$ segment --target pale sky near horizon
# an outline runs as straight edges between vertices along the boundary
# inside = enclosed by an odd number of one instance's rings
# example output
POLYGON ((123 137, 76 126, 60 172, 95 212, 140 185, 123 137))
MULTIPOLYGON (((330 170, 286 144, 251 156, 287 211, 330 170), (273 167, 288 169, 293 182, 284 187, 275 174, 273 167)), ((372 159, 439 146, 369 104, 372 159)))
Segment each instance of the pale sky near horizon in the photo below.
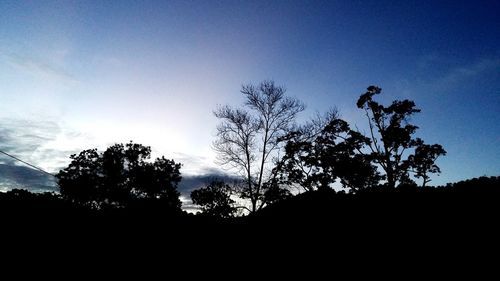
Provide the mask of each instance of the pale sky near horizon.
POLYGON ((94 147, 103 149, 112 143, 133 141, 152 146, 155 155, 163 155, 183 163, 183 173, 204 175, 216 167, 211 147, 217 122, 212 112, 218 104, 240 105, 244 100, 239 92, 241 85, 271 79, 288 89, 288 94, 304 101, 308 108, 301 116, 303 120, 336 105, 345 119, 362 127, 365 122, 364 115, 354 104, 369 85, 379 85, 384 90, 378 99, 386 103, 396 99, 412 99, 423 111, 412 120, 421 128, 416 134, 429 143, 441 143, 449 154, 438 161, 443 173, 430 184, 440 184, 485 175, 500 175, 500 82, 500 1, 478 1, 0 1, 0 148, 50 171, 56 171, 67 164, 71 153, 94 147))

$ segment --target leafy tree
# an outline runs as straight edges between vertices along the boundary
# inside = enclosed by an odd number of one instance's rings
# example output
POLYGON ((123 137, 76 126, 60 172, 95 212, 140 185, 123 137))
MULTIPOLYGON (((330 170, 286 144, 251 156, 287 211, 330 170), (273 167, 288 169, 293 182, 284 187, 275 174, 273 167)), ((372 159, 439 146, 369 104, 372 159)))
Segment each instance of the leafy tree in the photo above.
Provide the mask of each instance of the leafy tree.
POLYGON ((78 155, 74 154, 70 156, 72 160, 68 167, 61 171, 56 175, 61 194, 66 198, 76 203, 84 205, 95 206, 98 202, 102 202, 103 197, 100 187, 102 184, 101 171, 101 157, 97 151, 97 149, 82 150, 78 155))
POLYGON ((150 147, 130 142, 125 145, 121 144, 116 144, 107 148, 103 153, 98 153, 97 149, 91 149, 69 156, 72 160, 68 167, 62 170, 56 175, 62 196, 74 202, 95 208, 112 207, 124 207, 135 200, 145 199, 162 201, 165 205, 175 209, 180 209, 181 204, 176 186, 181 181, 180 169, 181 165, 163 157, 157 159, 153 162, 149 162, 151 151, 150 147))
POLYGON ((233 216, 237 209, 234 206, 235 201, 231 199, 231 187, 227 184, 222 181, 215 180, 210 183, 207 187, 195 190, 191 192, 191 198, 194 204, 201 206, 202 211, 206 214, 225 218, 233 216))
POLYGON ((415 107, 415 103, 409 100, 393 101, 391 105, 386 107, 373 100, 374 96, 381 93, 381 88, 374 86, 367 87, 367 92, 360 96, 357 102, 357 107, 365 111, 368 121, 370 133, 368 145, 370 152, 369 157, 383 169, 389 187, 395 187, 397 182, 406 181, 408 178, 408 173, 414 168, 418 177, 424 177, 424 181, 428 182, 427 172, 439 172, 439 168, 434 163, 438 156, 444 154, 445 152, 440 145, 424 145, 422 140, 413 137, 418 127, 409 123, 410 117, 421 110, 415 107), (406 157, 411 149, 416 147, 415 155, 406 157))
POLYGON ((439 156, 446 155, 446 151, 442 147, 441 145, 437 144, 430 145, 424 144, 422 140, 417 139, 417 146, 415 149, 415 153, 409 156, 408 160, 409 164, 412 168, 412 172, 414 172, 414 176, 418 178, 422 177, 422 187, 425 187, 427 183, 431 181, 429 173, 440 173, 441 171, 439 167, 435 163, 435 162, 439 156))
POLYGON ((219 107, 213 114, 222 121, 217 128, 217 138, 213 146, 218 155, 219 163, 234 169, 244 180, 245 184, 241 187, 234 190, 240 198, 249 200, 251 206, 247 211, 254 212, 260 209, 267 203, 265 195, 266 183, 272 178, 271 169, 273 155, 280 149, 279 142, 280 137, 290 132, 297 114, 304 110, 304 105, 296 99, 286 97, 284 88, 275 85, 273 81, 264 81, 257 86, 249 85, 243 86, 241 92, 245 97, 245 103, 246 109, 242 109, 225 106, 219 107))
POLYGON ((297 184, 307 191, 323 188, 329 188, 338 178, 343 186, 355 190, 374 184, 380 179, 375 167, 370 163, 370 159, 365 155, 358 153, 369 140, 356 131, 350 129, 348 123, 343 120, 339 119, 336 111, 331 111, 324 117, 318 117, 295 131, 286 136, 285 154, 276 168, 280 181, 289 184, 297 184))
POLYGON ((280 186, 279 181, 275 178, 274 178, 264 184, 264 188, 265 192, 264 195, 264 199, 267 204, 272 204, 286 199, 291 197, 293 195, 292 194, 289 189, 280 186))
POLYGON ((285 148, 285 155, 276 167, 281 181, 290 184, 297 184, 307 190, 330 187, 338 178, 344 187, 348 187, 353 191, 376 185, 383 179, 387 179, 387 186, 393 188, 397 183, 409 186, 413 184, 409 176, 410 171, 414 173, 415 177, 422 177, 424 181, 423 186, 430 181, 429 174, 441 172, 435 162, 437 158, 446 153, 440 144, 427 145, 419 138, 413 136, 418 127, 409 123, 409 118, 414 114, 420 112, 413 101, 406 100, 393 102, 390 106, 386 107, 373 100, 373 96, 380 93, 381 89, 375 86, 370 86, 365 94, 361 95, 357 103, 358 107, 364 109, 368 120, 370 134, 367 138, 359 132, 351 129, 348 123, 343 120, 339 119, 336 111, 329 112, 326 116, 317 118, 289 134, 284 138, 287 142, 285 148), (375 165, 379 165, 386 174, 380 175, 375 165))

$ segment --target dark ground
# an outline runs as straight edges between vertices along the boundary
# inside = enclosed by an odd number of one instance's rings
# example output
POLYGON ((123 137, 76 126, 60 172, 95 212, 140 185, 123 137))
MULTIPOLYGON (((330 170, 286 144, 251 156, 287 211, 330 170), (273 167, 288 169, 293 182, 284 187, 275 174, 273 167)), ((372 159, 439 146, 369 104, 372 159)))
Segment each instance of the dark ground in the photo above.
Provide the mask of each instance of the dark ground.
POLYGON ((151 261, 152 265, 164 260, 175 260, 179 263, 214 264, 224 268, 231 264, 236 266, 247 261, 255 261, 265 267, 277 262, 287 264, 288 270, 304 264, 338 263, 347 266, 378 264, 389 266, 399 264, 415 269, 425 268, 451 262, 456 264, 476 261, 493 262, 498 259, 500 186, 498 178, 483 178, 451 186, 425 189, 371 190, 354 195, 337 193, 332 190, 318 191, 302 194, 264 209, 256 215, 229 219, 220 219, 189 214, 182 212, 161 213, 156 210, 115 211, 100 212, 79 208, 48 196, 13 198, 3 194, 0 198, 0 211, 2 215, 1 238, 4 257, 35 262, 46 261, 46 255, 55 255, 55 265, 83 259, 88 264, 72 264, 78 266, 86 266, 90 263, 102 264, 112 260, 138 264, 151 261))

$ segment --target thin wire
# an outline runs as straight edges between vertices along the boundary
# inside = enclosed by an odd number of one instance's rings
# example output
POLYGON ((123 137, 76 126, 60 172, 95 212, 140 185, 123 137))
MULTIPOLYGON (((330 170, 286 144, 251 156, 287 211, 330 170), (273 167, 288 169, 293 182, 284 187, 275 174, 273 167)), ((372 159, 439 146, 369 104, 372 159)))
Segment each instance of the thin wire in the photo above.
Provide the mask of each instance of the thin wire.
POLYGON ((23 163, 35 169, 51 176, 55 177, 56 176, 34 165, 22 160, 1 150, 0 149, 0 153, 1 153, 5 155, 23 163))

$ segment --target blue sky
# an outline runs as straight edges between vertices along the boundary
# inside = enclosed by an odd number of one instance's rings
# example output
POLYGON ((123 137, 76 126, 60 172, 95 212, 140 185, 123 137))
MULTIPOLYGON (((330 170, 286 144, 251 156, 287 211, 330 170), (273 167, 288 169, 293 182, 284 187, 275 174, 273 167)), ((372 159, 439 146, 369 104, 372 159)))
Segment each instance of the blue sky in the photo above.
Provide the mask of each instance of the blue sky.
MULTIPOLYGON (((103 149, 112 143, 132 140, 152 146, 154 152, 184 163, 183 172, 189 174, 205 174, 216 168, 211 147, 217 122, 211 111, 219 104, 241 105, 240 85, 270 79, 288 88, 288 94, 304 101, 309 108, 301 116, 302 120, 336 106, 344 118, 363 128, 364 114, 355 107, 356 99, 371 84, 384 88, 380 100, 387 103, 395 99, 413 99, 423 111, 412 120, 421 127, 417 134, 428 142, 442 144, 449 154, 437 162, 444 172, 431 183, 438 184, 485 175, 500 175, 500 85, 500 1, 486 1, 0 1, 0 148, 53 172, 68 163, 69 155, 87 148, 97 147, 103 149)), ((1 164, 9 164, 8 160, 0 157, 1 164)))

